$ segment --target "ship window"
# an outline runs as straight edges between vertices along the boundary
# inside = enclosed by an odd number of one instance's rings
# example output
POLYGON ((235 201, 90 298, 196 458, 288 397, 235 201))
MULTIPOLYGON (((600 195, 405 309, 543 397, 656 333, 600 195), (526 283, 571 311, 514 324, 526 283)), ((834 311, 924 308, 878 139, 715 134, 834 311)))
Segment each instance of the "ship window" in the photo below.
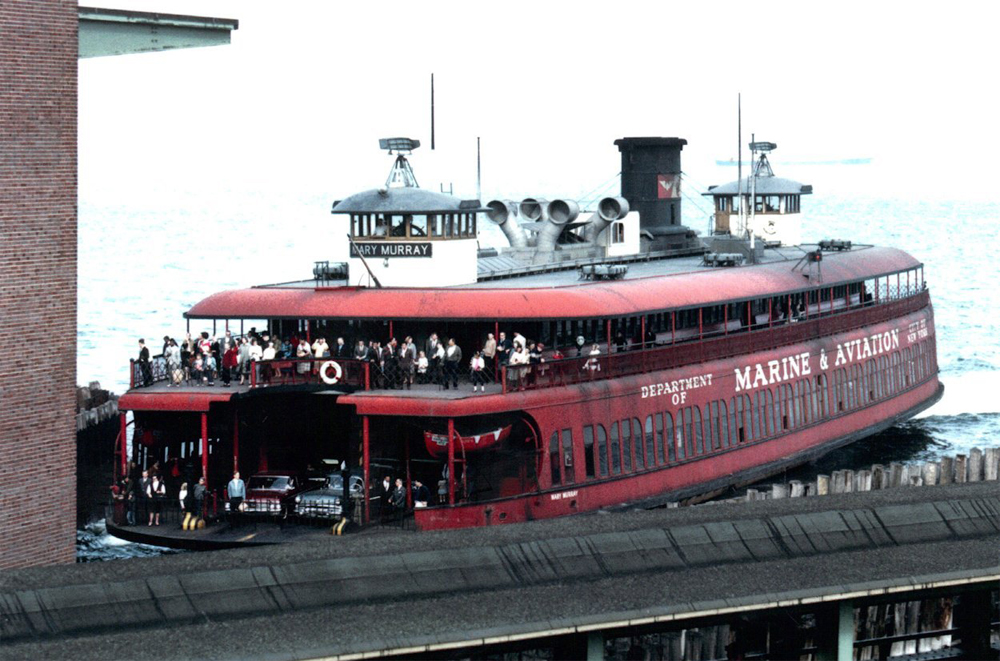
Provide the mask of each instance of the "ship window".
POLYGON ((819 402, 821 409, 821 417, 825 418, 830 415, 828 393, 828 385, 826 376, 821 374, 817 376, 817 388, 819 392, 819 402))
POLYGON ((683 417, 684 439, 686 456, 693 457, 694 447, 693 437, 694 431, 693 426, 693 419, 692 412, 690 407, 685 407, 680 413, 683 417))
POLYGON ((762 414, 762 434, 772 437, 775 433, 773 392, 769 389, 763 390, 764 406, 764 410, 762 414))
POLYGON ((621 473, 621 457, 619 439, 619 422, 614 422, 611 427, 610 438, 610 453, 612 474, 617 475, 621 473))
POLYGON ((593 426, 585 426, 583 429, 584 448, 585 468, 586 477, 591 478, 595 477, 594 438, 593 426))
POLYGON ((623 452, 623 468, 626 473, 632 471, 632 457, 631 434, 631 425, 629 419, 624 419, 621 424, 621 440, 623 452))
POLYGON ((567 484, 574 482, 573 455, 573 450, 572 433, 571 429, 563 429, 562 433, 564 478, 567 484))
POLYGON ((695 405, 693 408, 693 434, 695 447, 694 451, 696 455, 703 455, 705 450, 704 446, 703 429, 701 410, 699 406, 695 405))
POLYGON ((632 420, 633 439, 635 450, 635 465, 637 470, 643 469, 647 462, 644 449, 644 437, 641 422, 637 417, 632 420))
POLYGON ((660 465, 664 465, 668 462, 665 454, 664 431, 663 416, 662 412, 656 414, 655 418, 656 432, 656 440, 658 460, 660 465))
POLYGON ((653 429, 653 416, 647 416, 645 423, 646 447, 646 459, 647 467, 651 467, 655 465, 656 461, 656 442, 653 429))
POLYGON ((665 411, 664 416, 664 444, 666 448, 667 461, 671 463, 675 461, 675 443, 673 417, 671 413, 665 411))
POLYGON ((442 220, 438 214, 429 214, 426 216, 428 231, 428 235, 432 237, 442 237, 443 225, 442 220))
POLYGON ((561 478, 560 467, 561 461, 559 445, 559 431, 554 431, 550 439, 550 458, 551 480, 553 486, 561 484, 561 478))
POLYGON ((608 468, 608 458, 607 454, 608 450, 607 434, 603 425, 596 425, 597 437, 597 444, 598 466, 601 477, 607 477, 609 473, 608 468))
POLYGON ((612 224, 611 244, 617 244, 624 243, 625 239, 625 234, 624 223, 620 222, 616 222, 612 224))
POLYGON ((411 217, 409 232, 409 237, 420 238, 424 238, 428 236, 427 228, 428 224, 426 215, 417 215, 411 217))
POLYGON ((718 431, 719 419, 718 401, 713 401, 706 405, 708 418, 707 441, 710 450, 714 450, 720 448, 718 431))
POLYGON ((729 447, 728 417, 726 401, 722 400, 719 400, 719 412, 720 434, 721 447, 725 448, 729 447))

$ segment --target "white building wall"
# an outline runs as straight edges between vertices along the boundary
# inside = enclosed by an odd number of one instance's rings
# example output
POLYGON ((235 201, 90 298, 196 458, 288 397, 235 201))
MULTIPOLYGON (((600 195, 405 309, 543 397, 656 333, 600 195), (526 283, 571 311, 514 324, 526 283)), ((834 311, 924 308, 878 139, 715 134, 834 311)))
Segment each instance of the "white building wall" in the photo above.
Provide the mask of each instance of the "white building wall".
POLYGON ((639 213, 634 211, 627 214, 625 218, 611 224, 598 236, 598 243, 606 247, 608 256, 634 255, 640 251, 639 213), (615 232, 615 225, 621 223, 624 229, 624 240, 621 244, 612 242, 615 232))
MULTIPOLYGON (((397 241, 383 240, 366 242, 355 239, 355 243, 360 246, 382 244, 415 244, 431 246, 431 257, 366 257, 365 262, 384 287, 432 287, 451 286, 474 283, 477 279, 477 239, 457 239, 426 241, 397 241)), ((349 281, 350 286, 375 286, 360 258, 348 257, 349 281)))

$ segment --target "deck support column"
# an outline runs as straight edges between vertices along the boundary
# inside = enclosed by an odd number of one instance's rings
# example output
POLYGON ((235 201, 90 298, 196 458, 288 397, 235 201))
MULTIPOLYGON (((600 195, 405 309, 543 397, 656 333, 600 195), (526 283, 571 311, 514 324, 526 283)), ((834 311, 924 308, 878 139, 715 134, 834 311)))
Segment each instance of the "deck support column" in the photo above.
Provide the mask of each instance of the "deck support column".
POLYGON ((362 417, 362 449, 364 496, 364 521, 367 523, 370 519, 370 450, 370 430, 369 417, 366 415, 362 417))
POLYGON ((201 412, 201 439, 202 469, 206 484, 206 491, 209 487, 208 476, 208 457, 209 453, 208 440, 208 421, 207 412, 201 412))
POLYGON ((645 350, 646 340, 646 316, 644 313, 641 318, 641 330, 640 328, 641 336, 641 348, 645 350))
POLYGON ((118 477, 122 479, 128 477, 127 470, 128 463, 127 440, 127 426, 126 413, 122 412, 120 415, 120 449, 121 457, 120 464, 121 472, 118 477))
POLYGON ((238 411, 234 410, 233 419, 233 472, 239 471, 239 420, 238 411))
POLYGON ((406 509, 412 509, 413 505, 412 492, 411 465, 410 464, 410 445, 408 439, 404 444, 405 471, 406 509))
POLYGON ((609 318, 606 322, 607 353, 610 354, 611 352, 612 345, 611 326, 611 319, 609 318))
POLYGON ((448 504, 454 504, 455 486, 454 472, 455 452, 455 443, 454 438, 455 434, 454 419, 450 417, 448 419, 448 479, 448 504))

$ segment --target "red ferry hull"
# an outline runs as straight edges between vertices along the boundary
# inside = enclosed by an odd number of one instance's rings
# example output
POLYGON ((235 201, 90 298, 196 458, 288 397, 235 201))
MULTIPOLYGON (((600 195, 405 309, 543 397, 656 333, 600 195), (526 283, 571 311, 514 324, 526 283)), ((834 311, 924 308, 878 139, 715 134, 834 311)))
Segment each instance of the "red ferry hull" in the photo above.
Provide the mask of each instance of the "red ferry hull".
MULTIPOLYGON (((550 483, 551 460, 547 452, 539 468, 540 488, 533 493, 476 503, 418 509, 415 516, 418 528, 428 530, 510 523, 568 515, 605 508, 668 502, 766 477, 786 468, 806 462, 837 447, 878 432, 929 407, 939 399, 944 389, 937 379, 932 308, 928 307, 891 321, 816 340, 735 358, 594 384, 569 387, 578 390, 577 402, 570 404, 553 389, 543 393, 559 400, 559 405, 547 405, 543 400, 523 411, 539 425, 543 448, 554 431, 572 428, 574 457, 584 457, 582 426, 590 424, 609 426, 614 421, 640 419, 668 412, 677 420, 679 411, 694 405, 706 410, 711 401, 726 401, 767 387, 740 389, 746 366, 764 365, 794 356, 809 356, 799 367, 813 379, 823 374, 827 381, 828 415, 765 438, 707 450, 703 454, 619 475, 588 477, 556 485, 550 483), (880 354, 886 358, 907 348, 920 348, 927 359, 920 379, 905 379, 899 371, 900 386, 890 395, 851 410, 837 411, 834 371, 876 360, 880 354), (643 396, 643 388, 711 374, 711 385, 686 391, 686 396, 643 396), (863 344, 874 338, 890 338, 883 351, 861 358, 863 344), (855 347, 859 355, 847 354, 845 347, 855 347)), ((578 459, 578 478, 584 470, 578 459)))

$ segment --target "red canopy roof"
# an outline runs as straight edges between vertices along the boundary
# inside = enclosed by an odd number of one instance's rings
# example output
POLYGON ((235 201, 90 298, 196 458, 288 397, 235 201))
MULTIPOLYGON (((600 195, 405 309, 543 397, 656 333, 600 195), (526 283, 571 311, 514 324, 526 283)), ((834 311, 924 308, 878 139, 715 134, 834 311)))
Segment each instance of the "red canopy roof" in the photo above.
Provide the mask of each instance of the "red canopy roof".
MULTIPOLYGON (((555 320, 615 317, 674 308, 694 307, 775 295, 811 287, 798 269, 792 272, 793 261, 724 269, 709 269, 670 275, 537 288, 382 288, 342 287, 336 288, 262 287, 217 293, 199 302, 185 314, 190 318, 238 318, 249 319, 296 318, 480 320, 555 320)), ((857 281, 921 266, 919 262, 901 250, 890 248, 869 248, 840 253, 825 253, 821 268, 824 284, 832 286, 841 282, 857 281)))

